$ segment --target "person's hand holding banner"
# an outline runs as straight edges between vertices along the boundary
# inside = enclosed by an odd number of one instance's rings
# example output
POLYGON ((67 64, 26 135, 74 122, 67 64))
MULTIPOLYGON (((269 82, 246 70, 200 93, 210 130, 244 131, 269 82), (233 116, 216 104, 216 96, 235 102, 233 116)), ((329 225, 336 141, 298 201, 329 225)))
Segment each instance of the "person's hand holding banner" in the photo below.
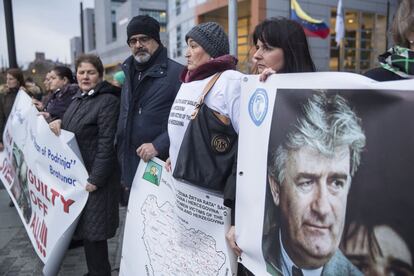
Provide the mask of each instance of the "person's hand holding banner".
POLYGON ((259 75, 259 79, 261 82, 265 82, 268 77, 273 74, 276 74, 276 71, 271 68, 268 68, 264 69, 262 73, 259 75))
POLYGON ((171 172, 171 160, 172 159, 168 158, 165 163, 165 166, 164 166, 167 172, 171 172))
POLYGON ((40 112, 36 115, 41 116, 42 116, 46 119, 49 119, 51 117, 49 112, 40 112))
POLYGON ((49 127, 54 134, 58 136, 60 135, 61 131, 61 125, 62 121, 59 119, 54 121, 53 120, 50 124, 49 122, 49 127))
POLYGON ((93 192, 97 190, 97 186, 88 182, 85 187, 85 190, 89 192, 93 192))
POLYGON ((239 257, 241 256, 242 251, 238 246, 235 239, 235 227, 233 224, 233 227, 232 225, 226 235, 226 239, 228 242, 231 248, 235 254, 239 257))
POLYGON ((143 144, 137 148, 136 152, 138 156, 146 162, 147 162, 152 158, 157 156, 158 154, 158 152, 152 143, 145 143, 143 144))

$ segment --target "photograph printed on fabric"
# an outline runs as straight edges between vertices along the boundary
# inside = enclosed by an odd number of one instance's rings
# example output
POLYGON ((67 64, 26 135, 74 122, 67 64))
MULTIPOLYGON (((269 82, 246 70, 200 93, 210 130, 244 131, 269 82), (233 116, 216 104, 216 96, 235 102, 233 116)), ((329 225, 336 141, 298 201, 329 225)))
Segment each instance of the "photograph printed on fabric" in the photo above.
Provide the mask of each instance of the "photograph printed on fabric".
POLYGON ((30 196, 29 192, 27 175, 28 177, 28 167, 23 153, 19 147, 13 142, 12 158, 13 166, 11 167, 16 169, 15 174, 16 176, 11 187, 11 192, 16 201, 17 201, 18 207, 21 210, 26 223, 29 223, 32 215, 32 208, 30 200, 30 196))
POLYGON ((297 268, 304 270, 319 270, 320 275, 338 275, 342 273, 349 275, 381 275, 392 273, 399 275, 413 275, 414 220, 412 195, 414 191, 410 175, 410 167, 414 162, 414 149, 411 145, 414 137, 414 124, 411 120, 414 110, 414 94, 408 91, 343 90, 278 89, 273 115, 268 150, 267 183, 262 245, 267 271, 273 275, 291 273, 297 268))

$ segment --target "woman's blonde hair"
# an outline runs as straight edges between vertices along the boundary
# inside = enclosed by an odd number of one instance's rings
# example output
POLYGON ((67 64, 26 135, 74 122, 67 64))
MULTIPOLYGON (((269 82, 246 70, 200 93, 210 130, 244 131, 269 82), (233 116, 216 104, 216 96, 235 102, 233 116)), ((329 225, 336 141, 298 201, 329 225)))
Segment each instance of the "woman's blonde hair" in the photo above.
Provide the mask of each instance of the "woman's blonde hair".
POLYGON ((392 27, 392 32, 394 41, 396 45, 401 46, 406 48, 410 48, 410 44, 406 36, 410 32, 414 32, 414 0, 402 0, 395 14, 392 27))

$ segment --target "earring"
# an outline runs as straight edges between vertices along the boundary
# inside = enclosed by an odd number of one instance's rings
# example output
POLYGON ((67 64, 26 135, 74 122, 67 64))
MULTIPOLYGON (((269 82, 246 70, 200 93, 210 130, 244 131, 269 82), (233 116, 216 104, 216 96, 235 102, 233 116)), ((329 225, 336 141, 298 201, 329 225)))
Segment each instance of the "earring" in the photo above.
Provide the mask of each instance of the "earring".
POLYGON ((414 41, 413 40, 409 40, 410 45, 411 44, 414 44, 414 41))

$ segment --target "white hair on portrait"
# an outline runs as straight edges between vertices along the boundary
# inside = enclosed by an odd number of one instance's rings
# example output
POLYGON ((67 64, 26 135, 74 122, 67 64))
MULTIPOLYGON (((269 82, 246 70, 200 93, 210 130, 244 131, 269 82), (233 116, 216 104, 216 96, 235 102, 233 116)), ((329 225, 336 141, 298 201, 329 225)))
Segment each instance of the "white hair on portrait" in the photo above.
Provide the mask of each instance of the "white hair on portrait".
POLYGON ((295 151, 305 146, 309 146, 315 149, 322 154, 328 157, 333 157, 336 149, 341 146, 348 146, 350 151, 351 159, 351 177, 355 174, 360 163, 361 154, 366 142, 366 138, 360 124, 360 120, 355 113, 349 106, 347 101, 341 95, 329 95, 320 91, 312 96, 303 107, 303 117, 298 118, 292 132, 286 135, 286 139, 277 149, 269 169, 269 174, 281 184, 285 178, 285 166, 289 155, 289 151, 295 151))

